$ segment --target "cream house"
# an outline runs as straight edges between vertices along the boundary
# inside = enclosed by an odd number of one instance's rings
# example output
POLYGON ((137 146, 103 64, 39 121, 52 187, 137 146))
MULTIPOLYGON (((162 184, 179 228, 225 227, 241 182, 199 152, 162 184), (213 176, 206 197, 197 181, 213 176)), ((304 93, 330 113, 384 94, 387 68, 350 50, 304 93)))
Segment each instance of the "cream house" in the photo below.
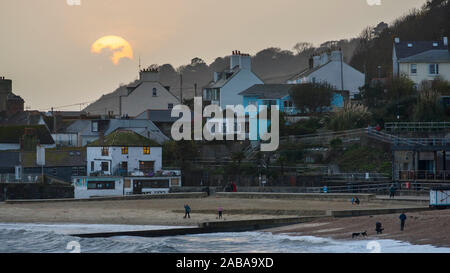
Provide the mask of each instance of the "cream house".
POLYGON ((406 76, 413 81, 419 88, 424 81, 432 81, 438 77, 444 80, 450 81, 450 54, 448 44, 448 38, 444 37, 441 41, 411 41, 401 42, 397 37, 395 41, 393 53, 393 66, 394 75, 402 75, 406 76))

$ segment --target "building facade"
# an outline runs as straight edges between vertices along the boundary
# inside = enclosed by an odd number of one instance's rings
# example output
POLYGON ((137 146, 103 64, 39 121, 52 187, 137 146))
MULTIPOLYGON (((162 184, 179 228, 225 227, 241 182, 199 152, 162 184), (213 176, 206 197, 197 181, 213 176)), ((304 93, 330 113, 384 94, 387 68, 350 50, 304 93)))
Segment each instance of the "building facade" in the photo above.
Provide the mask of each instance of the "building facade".
POLYGON ((334 51, 330 53, 324 53, 317 56, 313 56, 310 60, 310 65, 308 69, 293 77, 286 82, 289 84, 316 83, 327 83, 332 86, 337 90, 348 91, 351 99, 360 92, 359 88, 365 85, 365 75, 343 61, 343 56, 341 51, 334 51))
POLYGON ((438 78, 448 81, 450 81, 450 55, 448 43, 448 38, 444 37, 441 41, 402 41, 398 38, 395 37, 393 49, 393 75, 398 76, 402 75, 407 77, 415 83, 419 89, 424 82, 432 81, 438 78))
POLYGON ((220 106, 222 109, 226 109, 227 104, 233 106, 242 104, 242 97, 239 93, 256 84, 263 84, 263 82, 257 75, 252 72, 251 65, 251 56, 247 54, 242 54, 235 50, 232 54, 230 61, 230 68, 220 72, 215 72, 213 81, 203 88, 203 98, 204 104, 208 105, 212 104, 220 106))

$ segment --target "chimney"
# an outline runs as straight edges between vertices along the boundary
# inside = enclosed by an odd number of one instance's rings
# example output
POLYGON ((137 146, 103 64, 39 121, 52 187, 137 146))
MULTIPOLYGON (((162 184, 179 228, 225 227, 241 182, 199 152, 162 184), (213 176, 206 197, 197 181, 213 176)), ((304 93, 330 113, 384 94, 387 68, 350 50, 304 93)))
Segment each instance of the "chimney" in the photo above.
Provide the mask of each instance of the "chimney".
POLYGON ((399 37, 395 37, 394 40, 395 43, 398 44, 400 43, 400 38, 399 37))
POLYGON ((236 50, 232 52, 232 55, 230 59, 230 70, 234 69, 235 67, 240 65, 240 52, 236 50))
POLYGON ((151 68, 147 68, 149 69, 144 69, 140 71, 140 81, 147 82, 158 82, 159 80, 159 69, 151 68))
POLYGON ((320 60, 320 64, 321 66, 326 64, 329 60, 329 56, 327 52, 323 53, 322 53, 320 57, 321 58, 320 60))
POLYGON ((100 146, 104 146, 104 141, 105 135, 104 137, 104 132, 105 131, 101 130, 99 132, 99 144, 100 146))
POLYGON ((241 54, 240 57, 240 64, 239 64, 241 69, 246 70, 251 70, 251 56, 248 54, 241 54))
POLYGON ((214 72, 214 82, 217 82, 219 79, 219 72, 214 72))
POLYGON ((336 51, 332 51, 331 55, 331 59, 332 61, 336 61, 341 62, 343 60, 342 57, 342 52, 337 50, 336 51))
POLYGON ((320 63, 321 57, 316 55, 317 56, 313 56, 313 68, 316 68, 320 66, 320 63))

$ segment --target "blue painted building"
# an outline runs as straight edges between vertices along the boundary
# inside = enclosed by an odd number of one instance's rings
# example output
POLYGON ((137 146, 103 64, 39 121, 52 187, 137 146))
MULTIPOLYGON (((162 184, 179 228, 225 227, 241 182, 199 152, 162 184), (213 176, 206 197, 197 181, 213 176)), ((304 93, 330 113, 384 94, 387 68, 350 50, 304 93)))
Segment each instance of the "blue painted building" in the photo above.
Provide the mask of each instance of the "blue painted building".
MULTIPOLYGON (((243 98, 243 106, 246 107, 249 105, 254 105, 258 107, 264 105, 278 105, 280 112, 286 113, 288 115, 298 115, 302 112, 296 108, 292 99, 291 100, 290 91, 297 85, 293 84, 256 84, 242 92, 240 94, 243 98)), ((345 99, 345 92, 339 91, 335 91, 333 97, 331 104, 331 107, 341 108, 344 107, 345 99)))

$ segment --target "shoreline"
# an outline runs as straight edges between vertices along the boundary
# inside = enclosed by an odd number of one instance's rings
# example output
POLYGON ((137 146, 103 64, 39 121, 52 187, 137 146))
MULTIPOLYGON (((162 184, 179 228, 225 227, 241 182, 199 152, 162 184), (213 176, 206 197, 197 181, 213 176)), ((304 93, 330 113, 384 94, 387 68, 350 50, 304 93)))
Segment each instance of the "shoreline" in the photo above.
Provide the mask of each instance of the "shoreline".
POLYGON ((450 210, 439 210, 435 211, 416 212, 406 213, 407 218, 404 232, 400 231, 400 225, 399 214, 393 214, 355 217, 319 219, 310 223, 287 226, 271 229, 263 230, 274 234, 283 234, 291 236, 311 236, 336 240, 354 241, 355 240, 382 240, 386 239, 404 242, 414 245, 430 245, 436 247, 450 248, 450 210), (375 222, 381 222, 384 229, 383 234, 377 235, 375 229, 375 222), (367 231, 368 236, 364 237, 360 236, 356 238, 352 238, 352 233, 359 233, 367 231))

